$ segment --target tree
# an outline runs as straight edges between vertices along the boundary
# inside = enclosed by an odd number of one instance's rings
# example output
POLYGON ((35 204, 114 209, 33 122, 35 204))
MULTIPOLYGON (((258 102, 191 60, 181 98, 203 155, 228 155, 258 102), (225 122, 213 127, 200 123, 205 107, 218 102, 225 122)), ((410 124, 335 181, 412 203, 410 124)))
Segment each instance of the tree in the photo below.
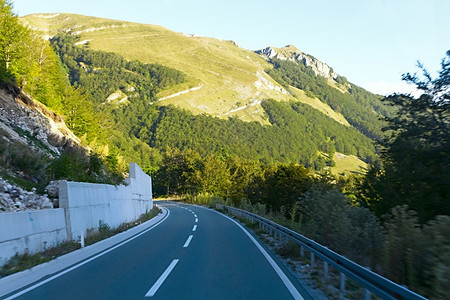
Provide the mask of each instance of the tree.
POLYGON ((188 149, 182 151, 177 148, 171 148, 167 147, 162 159, 161 165, 154 177, 155 188, 155 192, 159 194, 173 195, 174 194, 182 194, 188 192, 196 192, 198 188, 195 182, 195 172, 200 169, 201 158, 198 152, 188 149))
POLYGON ((313 182, 313 177, 310 169, 306 168, 303 165, 291 163, 289 164, 281 164, 274 169, 270 168, 266 171, 265 180, 261 197, 263 201, 268 204, 271 209, 276 210, 283 206, 289 210, 311 186, 313 182))
POLYGON ((418 63, 423 72, 423 77, 408 73, 403 76, 404 80, 415 85, 422 93, 418 98, 408 94, 394 94, 387 97, 383 100, 397 109, 396 115, 386 118, 387 125, 384 129, 386 134, 382 143, 381 169, 369 173, 370 177, 366 177, 365 187, 370 189, 365 194, 369 196, 369 202, 379 214, 387 213, 397 205, 407 204, 410 208, 418 213, 419 220, 422 224, 438 215, 450 215, 450 186, 448 182, 450 174, 450 55, 450 50, 442 61, 438 79, 432 79, 429 73, 418 63))
POLYGON ((19 23, 17 15, 12 10, 12 3, 8 0, 0 0, 0 81, 15 81, 19 74, 24 74, 28 66, 29 65, 22 60, 26 57, 26 50, 27 40, 30 36, 30 31, 25 27, 19 23))
POLYGON ((206 157, 203 161, 200 169, 195 171, 195 180, 202 192, 223 196, 227 196, 230 185, 230 171, 227 166, 225 162, 219 158, 219 156, 215 154, 211 154, 206 157))

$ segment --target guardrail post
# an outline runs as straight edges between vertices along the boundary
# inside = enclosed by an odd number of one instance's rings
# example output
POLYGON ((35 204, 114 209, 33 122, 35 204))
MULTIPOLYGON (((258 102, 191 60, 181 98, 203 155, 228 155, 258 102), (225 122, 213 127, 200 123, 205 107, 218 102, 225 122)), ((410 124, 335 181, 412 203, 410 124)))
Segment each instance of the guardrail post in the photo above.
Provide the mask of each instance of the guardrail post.
POLYGON ((371 292, 366 288, 364 288, 364 298, 362 299, 367 300, 371 300, 371 292))
POLYGON ((325 283, 328 279, 328 264, 327 262, 323 262, 323 267, 324 279, 325 283))
POLYGON ((310 252, 310 264, 313 268, 315 265, 315 256, 313 252, 310 252))
MULTIPOLYGON (((364 288, 364 294, 363 299, 366 300, 371 300, 372 296, 371 298, 371 292, 366 288, 364 288)), ((369 267, 365 267, 369 270, 371 270, 371 268, 369 267)))
POLYGON ((345 274, 341 273, 340 274, 340 290, 342 294, 345 294, 346 286, 346 278, 345 274))

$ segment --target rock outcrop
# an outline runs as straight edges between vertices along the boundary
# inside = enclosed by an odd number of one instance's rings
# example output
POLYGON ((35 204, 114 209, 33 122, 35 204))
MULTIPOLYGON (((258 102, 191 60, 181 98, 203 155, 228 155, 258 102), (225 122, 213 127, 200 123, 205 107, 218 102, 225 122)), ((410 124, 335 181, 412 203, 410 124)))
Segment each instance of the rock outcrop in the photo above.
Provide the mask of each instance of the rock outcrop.
POLYGON ((62 117, 50 111, 41 104, 33 100, 28 94, 13 87, 0 88, 0 128, 4 130, 8 135, 7 139, 10 138, 20 142, 31 147, 33 151, 39 151, 44 152, 51 156, 58 156, 64 148, 76 146, 80 143, 79 139, 67 128, 62 117))
POLYGON ((254 52, 265 58, 271 59, 274 58, 282 60, 287 60, 292 61, 297 63, 301 63, 309 67, 313 70, 315 74, 332 80, 336 79, 338 75, 326 64, 322 62, 310 55, 306 54, 302 52, 292 45, 287 46, 279 49, 272 47, 268 47, 254 52))

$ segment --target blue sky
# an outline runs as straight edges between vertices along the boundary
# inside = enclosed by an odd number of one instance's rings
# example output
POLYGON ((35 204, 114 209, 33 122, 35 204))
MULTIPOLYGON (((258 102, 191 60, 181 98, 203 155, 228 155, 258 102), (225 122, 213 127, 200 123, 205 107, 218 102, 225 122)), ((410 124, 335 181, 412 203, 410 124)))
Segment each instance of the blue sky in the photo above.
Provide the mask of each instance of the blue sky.
POLYGON ((226 0, 126 0, 14 0, 14 11, 21 16, 33 13, 43 13, 66 12, 150 24, 160 25, 177 32, 194 33, 198 35, 236 41, 243 48, 253 50, 264 48, 268 46, 280 47, 290 44, 328 64, 339 74, 347 77, 350 81, 374 92, 382 93, 402 90, 401 74, 408 72, 417 72, 416 61, 420 60, 434 76, 440 66, 440 62, 450 48, 450 0, 271 0, 226 0))

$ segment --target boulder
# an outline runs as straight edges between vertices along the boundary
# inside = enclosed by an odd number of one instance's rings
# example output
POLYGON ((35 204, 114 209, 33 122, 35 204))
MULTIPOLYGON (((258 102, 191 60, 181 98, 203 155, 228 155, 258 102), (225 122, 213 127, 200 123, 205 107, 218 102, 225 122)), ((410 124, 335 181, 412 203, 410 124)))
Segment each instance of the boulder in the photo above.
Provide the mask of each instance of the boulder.
POLYGON ((45 191, 50 198, 58 198, 59 196, 59 183, 62 181, 60 180, 55 180, 57 181, 52 181, 46 186, 45 191))

